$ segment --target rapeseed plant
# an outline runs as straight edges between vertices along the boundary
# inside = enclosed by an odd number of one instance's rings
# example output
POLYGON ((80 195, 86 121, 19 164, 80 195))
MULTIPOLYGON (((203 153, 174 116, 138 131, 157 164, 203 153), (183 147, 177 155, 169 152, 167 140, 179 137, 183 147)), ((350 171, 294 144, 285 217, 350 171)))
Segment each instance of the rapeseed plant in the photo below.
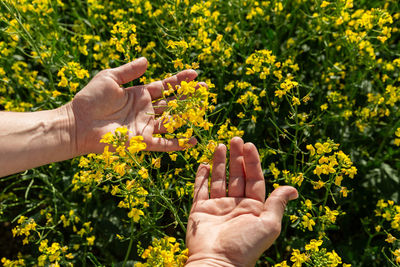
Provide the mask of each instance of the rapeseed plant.
POLYGON ((269 190, 288 183, 299 190, 300 200, 290 204, 283 222, 281 238, 259 261, 257 265, 294 266, 345 266, 400 265, 398 199, 400 124, 399 115, 400 86, 399 29, 400 10, 397 1, 371 1, 357 2, 350 0, 315 1, 197 0, 164 1, 130 0, 123 1, 1 0, 0 5, 0 110, 21 112, 51 109, 68 102, 99 70, 118 66, 141 56, 146 56, 150 63, 146 74, 136 83, 147 83, 167 77, 184 68, 196 69, 204 83, 186 82, 166 88, 161 100, 168 100, 159 126, 168 129, 165 138, 178 138, 182 151, 163 153, 148 153, 143 138, 130 136, 127 128, 122 127, 103 136, 104 151, 99 154, 91 154, 62 163, 53 164, 8 177, 0 181, 0 220, 11 224, 10 233, 23 248, 10 247, 1 261, 4 266, 39 265, 108 265, 115 263, 143 266, 182 266, 188 253, 182 245, 193 192, 194 171, 200 162, 209 162, 218 143, 228 144, 232 137, 239 136, 256 144, 260 152, 269 190), (194 137, 199 141, 195 147, 190 146, 189 140, 194 137))

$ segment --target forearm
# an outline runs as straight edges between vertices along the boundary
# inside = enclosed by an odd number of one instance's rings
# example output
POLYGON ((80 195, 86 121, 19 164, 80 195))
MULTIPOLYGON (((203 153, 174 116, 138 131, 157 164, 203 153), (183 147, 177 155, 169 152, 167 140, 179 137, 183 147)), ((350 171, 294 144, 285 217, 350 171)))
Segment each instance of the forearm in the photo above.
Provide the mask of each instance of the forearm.
POLYGON ((0 112, 0 177, 43 165, 72 158, 76 150, 75 145, 75 133, 73 129, 74 122, 69 103, 57 109, 52 110, 27 113, 7 112, 0 112))

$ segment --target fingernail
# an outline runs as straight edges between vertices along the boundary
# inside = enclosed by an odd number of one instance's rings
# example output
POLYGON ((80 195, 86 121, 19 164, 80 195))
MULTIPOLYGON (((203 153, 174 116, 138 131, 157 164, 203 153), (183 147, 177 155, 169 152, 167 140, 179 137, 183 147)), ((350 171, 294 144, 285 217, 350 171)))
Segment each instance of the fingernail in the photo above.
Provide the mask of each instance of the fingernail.
POLYGON ((295 188, 295 190, 292 190, 291 194, 289 196, 289 200, 294 200, 298 198, 298 192, 295 188))
POLYGON ((141 57, 135 60, 136 61, 144 61, 148 62, 148 61, 145 57, 141 57))

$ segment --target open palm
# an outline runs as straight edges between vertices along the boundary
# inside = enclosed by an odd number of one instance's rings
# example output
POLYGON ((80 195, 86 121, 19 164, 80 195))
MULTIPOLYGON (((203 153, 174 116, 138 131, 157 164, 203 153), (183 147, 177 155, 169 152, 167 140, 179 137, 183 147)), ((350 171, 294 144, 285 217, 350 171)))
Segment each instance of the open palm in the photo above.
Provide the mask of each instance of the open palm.
POLYGON ((208 188, 209 167, 205 165, 200 166, 196 177, 194 201, 189 219, 186 239, 189 255, 188 266, 209 264, 217 266, 253 266, 258 258, 275 240, 279 236, 282 216, 287 202, 297 197, 297 192, 293 187, 284 186, 276 189, 265 202, 265 184, 258 153, 256 147, 250 143, 244 144, 241 138, 235 138, 231 140, 230 161, 230 174, 228 192, 226 197, 226 149, 225 145, 219 145, 216 150, 214 156, 211 180, 210 194, 208 188))
POLYGON ((163 88, 167 88, 167 84, 171 84, 174 87, 184 81, 191 81, 197 77, 197 73, 193 70, 186 70, 162 81, 153 82, 149 84, 124 88, 120 85, 127 83, 140 77, 147 70, 147 61, 144 57, 113 69, 104 70, 100 72, 90 81, 88 85, 77 94, 71 103, 72 111, 75 121, 75 143, 77 154, 86 154, 92 152, 102 152, 104 145, 98 142, 105 133, 112 132, 118 127, 126 125, 130 132, 130 136, 142 135, 147 145, 147 150, 156 151, 170 151, 183 149, 179 145, 176 139, 155 138, 152 134, 165 133, 165 129, 160 122, 155 119, 155 115, 162 113, 163 109, 158 107, 166 104, 165 101, 153 102, 162 97, 163 88))

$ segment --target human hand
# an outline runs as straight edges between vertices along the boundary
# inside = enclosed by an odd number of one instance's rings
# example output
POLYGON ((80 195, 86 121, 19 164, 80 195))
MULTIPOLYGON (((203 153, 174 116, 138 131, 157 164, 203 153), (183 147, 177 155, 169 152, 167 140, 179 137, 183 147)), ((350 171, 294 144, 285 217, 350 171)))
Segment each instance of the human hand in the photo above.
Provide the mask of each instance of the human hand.
MULTIPOLYGON (((165 133, 165 129, 159 121, 155 119, 155 114, 161 114, 164 109, 159 107, 167 103, 163 100, 153 103, 151 102, 162 97, 163 88, 168 88, 166 84, 171 84, 173 88, 178 85, 183 81, 189 81, 193 80, 197 77, 197 73, 193 70, 185 70, 173 76, 166 79, 148 84, 124 88, 120 86, 138 78, 146 71, 148 62, 144 57, 116 68, 104 70, 98 73, 74 98, 68 105, 71 114, 73 114, 75 124, 72 131, 75 156, 93 152, 98 153, 102 152, 105 145, 99 142, 102 136, 109 132, 113 132, 118 127, 126 125, 131 136, 142 135, 147 146, 146 150, 155 151, 171 151, 184 149, 178 145, 178 140, 174 139, 154 138, 152 134, 165 133)), ((195 144, 197 140, 193 139, 188 143, 195 144)))
POLYGON ((282 186, 274 190, 265 202, 265 183, 258 153, 256 147, 251 143, 244 144, 241 138, 236 137, 231 140, 230 159, 230 174, 228 190, 228 196, 226 196, 226 148, 223 144, 218 146, 214 155, 210 191, 209 196, 208 181, 210 169, 208 165, 201 164, 196 175, 194 198, 189 218, 186 237, 186 243, 189 250, 189 257, 186 266, 254 266, 257 260, 265 250, 269 248, 280 234, 281 222, 287 202, 298 197, 296 189, 289 186, 282 186))

